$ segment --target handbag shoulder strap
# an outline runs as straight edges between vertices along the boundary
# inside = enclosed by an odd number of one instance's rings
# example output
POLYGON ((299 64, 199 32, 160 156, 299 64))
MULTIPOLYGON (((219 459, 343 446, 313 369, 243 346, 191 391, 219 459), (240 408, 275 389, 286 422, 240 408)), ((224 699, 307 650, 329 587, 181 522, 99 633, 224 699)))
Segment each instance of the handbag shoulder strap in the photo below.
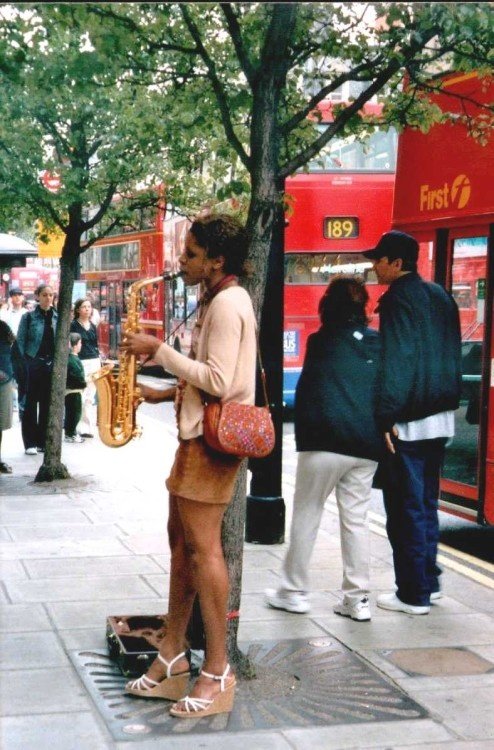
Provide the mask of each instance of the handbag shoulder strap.
MULTIPOLYGON (((256 339, 257 359, 260 370, 261 382, 264 399, 264 406, 269 408, 269 400, 267 390, 267 383, 265 371, 262 360, 261 355, 258 337, 256 333, 256 339)), ((201 399, 203 405, 207 405, 209 403, 219 402, 221 400, 217 397, 215 397, 200 389, 201 399)))
POLYGON ((262 360, 260 349, 258 334, 256 332, 256 337, 257 357, 260 369, 261 382, 264 398, 264 406, 269 408, 269 400, 267 390, 267 384, 266 375, 262 360))

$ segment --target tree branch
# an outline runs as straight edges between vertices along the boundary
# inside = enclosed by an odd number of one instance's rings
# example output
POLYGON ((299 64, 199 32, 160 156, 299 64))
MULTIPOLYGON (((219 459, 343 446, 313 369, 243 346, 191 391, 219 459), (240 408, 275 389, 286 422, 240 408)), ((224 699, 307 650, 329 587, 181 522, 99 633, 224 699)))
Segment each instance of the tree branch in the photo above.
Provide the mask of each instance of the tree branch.
POLYGON ((311 144, 283 166, 280 170, 280 177, 285 178, 307 163, 312 158, 327 144, 336 133, 343 129, 345 125, 374 95, 380 91, 383 87, 403 66, 408 60, 412 60, 419 50, 424 48, 427 44, 438 32, 437 27, 431 27, 424 38, 411 43, 406 50, 402 50, 400 55, 395 55, 390 62, 375 78, 371 85, 363 92, 357 98, 354 102, 346 107, 338 117, 337 121, 333 123, 311 144))
POLYGON ((293 115, 290 119, 281 125, 280 129, 282 134, 285 135, 292 131, 300 122, 305 121, 309 114, 314 111, 318 103, 325 99, 328 95, 334 91, 347 81, 351 80, 355 80, 359 73, 369 69, 369 63, 364 63, 350 71, 337 77, 334 81, 320 89, 320 91, 310 99, 304 107, 293 115))
POLYGON ((81 245, 80 250, 81 253, 84 252, 92 246, 99 240, 109 235, 115 227, 119 224, 119 220, 115 218, 115 220, 111 222, 107 228, 97 234, 83 245, 81 245))
POLYGON ((115 194, 117 187, 117 183, 110 183, 107 189, 105 197, 96 213, 92 218, 85 222, 82 222, 82 230, 87 231, 93 228, 103 217, 106 213, 108 209, 115 194))
POLYGON ((275 79, 284 84, 287 72, 292 64, 288 52, 289 43, 292 38, 296 22, 298 10, 298 3, 271 3, 272 11, 271 20, 267 30, 260 56, 260 72, 270 68, 276 60, 278 69, 275 79))
POLYGON ((95 5, 89 4, 89 11, 104 18, 108 18, 117 22, 126 27, 136 35, 138 39, 146 43, 150 50, 157 50, 177 52, 189 55, 196 55, 197 49, 178 44, 151 41, 143 32, 142 28, 132 19, 127 16, 121 15, 117 13, 110 7, 106 4, 104 8, 95 5))
POLYGON ((235 133, 228 104, 227 96, 223 86, 217 74, 215 65, 204 45, 198 28, 190 16, 187 5, 183 3, 179 6, 189 31, 197 47, 198 53, 206 65, 210 82, 217 101, 224 129, 228 140, 238 155, 246 169, 250 170, 250 158, 240 140, 235 133))
POLYGON ((242 69, 252 89, 257 74, 257 70, 250 60, 246 49, 243 40, 240 27, 237 16, 234 11, 231 3, 221 3, 220 5, 226 20, 228 31, 234 45, 236 53, 242 69))

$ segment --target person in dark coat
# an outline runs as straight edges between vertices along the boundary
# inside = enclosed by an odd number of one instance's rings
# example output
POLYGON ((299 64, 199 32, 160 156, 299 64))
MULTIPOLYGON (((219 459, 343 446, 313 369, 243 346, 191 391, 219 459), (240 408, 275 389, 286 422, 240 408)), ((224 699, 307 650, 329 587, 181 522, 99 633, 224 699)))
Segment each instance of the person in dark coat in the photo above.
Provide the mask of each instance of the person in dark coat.
POLYGON ((17 344, 20 353, 23 357, 26 365, 26 387, 25 406, 22 418, 22 435, 26 454, 33 455, 44 451, 47 425, 55 344, 55 338, 58 316, 52 305, 54 291, 48 284, 41 284, 36 290, 35 295, 38 301, 37 307, 23 316, 18 329, 17 344))
POLYGON ((341 548, 343 565, 342 599, 334 608, 335 613, 360 621, 369 620, 371 616, 369 602, 369 531, 367 518, 373 478, 382 450, 383 442, 379 435, 374 415, 376 383, 380 354, 379 334, 367 327, 366 307, 368 296, 363 280, 354 276, 338 275, 332 280, 319 304, 321 328, 309 337, 303 369, 297 386, 295 404, 295 435, 298 458, 290 544, 284 563, 280 589, 265 592, 269 606, 303 614, 309 610, 309 565, 326 499, 335 489, 340 519, 341 548))
POLYGON ((382 341, 382 362, 375 416, 387 447, 387 456, 380 467, 380 478, 387 518, 387 533, 392 548, 397 591, 378 595, 377 604, 381 608, 415 615, 429 614, 431 601, 441 598, 439 578, 441 572, 436 563, 439 534, 438 510, 439 482, 446 441, 454 435, 454 410, 458 408, 461 389, 461 338, 458 308, 452 296, 440 285, 424 281, 417 272, 419 246, 415 238, 398 230, 384 234, 375 248, 363 253, 373 262, 378 281, 390 287, 379 301, 380 329, 382 341))
POLYGON ((0 320, 0 474, 8 474, 12 473, 12 467, 1 459, 1 448, 3 431, 12 427, 13 409, 13 374, 14 376, 11 354, 12 346, 15 340, 15 336, 6 321, 0 320))

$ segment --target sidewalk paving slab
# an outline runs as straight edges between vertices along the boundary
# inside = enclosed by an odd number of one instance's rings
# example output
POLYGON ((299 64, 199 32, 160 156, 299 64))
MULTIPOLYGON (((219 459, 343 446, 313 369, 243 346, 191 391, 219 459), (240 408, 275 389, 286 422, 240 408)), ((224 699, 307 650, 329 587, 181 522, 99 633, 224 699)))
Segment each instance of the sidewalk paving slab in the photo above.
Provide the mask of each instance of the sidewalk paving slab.
MULTIPOLYGON (((0 555, 2 611, 0 615, 2 687, 2 750, 39 750, 52 744, 59 750, 183 750, 193 747, 238 750, 239 742, 256 750, 372 750, 494 750, 494 670, 481 674, 412 676, 389 660, 394 649, 461 648, 494 664, 494 590, 445 566, 443 599, 421 618, 379 610, 374 604, 378 592, 393 588, 392 559, 388 541, 382 534, 371 534, 372 621, 360 624, 332 613, 341 579, 338 518, 332 502, 326 508, 311 564, 313 592, 311 613, 299 616, 265 606, 263 589, 277 585, 287 545, 245 545, 239 641, 264 643, 276 639, 334 639, 428 711, 428 718, 311 727, 233 732, 188 734, 187 725, 178 721, 172 735, 155 739, 130 737, 126 742, 115 742, 73 666, 70 654, 106 649, 105 627, 107 615, 166 613, 167 584, 170 560, 166 534, 166 494, 164 483, 177 446, 172 429, 143 414, 144 437, 118 449, 107 448, 96 438, 81 445, 63 445, 63 458, 73 477, 63 482, 37 485, 32 481, 43 457, 24 456, 19 425, 4 433, 3 458, 14 466, 14 475, 0 476, 0 555)), ((293 477, 285 477, 286 538, 290 529, 293 477)), ((294 446, 291 434, 283 440, 288 447, 294 446)))

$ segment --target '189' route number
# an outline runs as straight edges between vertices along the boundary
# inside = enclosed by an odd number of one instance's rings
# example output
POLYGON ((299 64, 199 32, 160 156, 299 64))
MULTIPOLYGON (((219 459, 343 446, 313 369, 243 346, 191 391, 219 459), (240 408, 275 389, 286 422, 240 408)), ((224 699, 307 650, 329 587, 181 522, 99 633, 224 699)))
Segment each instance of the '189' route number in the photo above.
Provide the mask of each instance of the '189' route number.
POLYGON ((359 236, 359 222, 357 217, 325 217, 324 222, 324 237, 330 239, 351 239, 359 236))

